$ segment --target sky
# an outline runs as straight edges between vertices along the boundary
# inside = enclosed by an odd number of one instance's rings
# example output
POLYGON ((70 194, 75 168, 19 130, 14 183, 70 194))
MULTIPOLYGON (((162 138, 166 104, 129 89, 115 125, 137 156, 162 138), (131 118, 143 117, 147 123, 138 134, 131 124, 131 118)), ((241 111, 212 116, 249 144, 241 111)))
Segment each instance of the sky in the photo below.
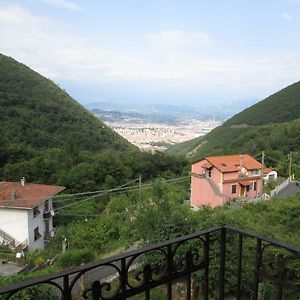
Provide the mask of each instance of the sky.
POLYGON ((156 103, 201 106, 209 106, 227 103, 243 103, 260 100, 288 85, 300 80, 300 0, 127 0, 0 0, 0 53, 10 56, 30 67, 56 83, 82 104, 95 102, 138 103, 156 103))

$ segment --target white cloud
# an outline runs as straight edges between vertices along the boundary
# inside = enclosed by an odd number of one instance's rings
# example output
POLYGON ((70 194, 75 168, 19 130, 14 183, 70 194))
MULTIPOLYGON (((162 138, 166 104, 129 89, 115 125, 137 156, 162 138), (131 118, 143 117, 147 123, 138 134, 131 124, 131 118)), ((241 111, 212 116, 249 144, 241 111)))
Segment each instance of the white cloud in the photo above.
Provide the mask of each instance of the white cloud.
POLYGON ((80 6, 74 2, 73 1, 65 0, 39 0, 41 1, 48 4, 59 7, 75 11, 80 10, 80 6))
POLYGON ((0 21, 3 26, 6 26, 6 28, 2 28, 2 31, 8 30, 10 25, 11 26, 15 29, 22 26, 27 23, 30 28, 41 27, 39 26, 53 24, 52 20, 45 17, 41 17, 35 16, 31 14, 25 10, 20 6, 16 5, 12 5, 5 8, 0 9, 0 21))
POLYGON ((154 34, 150 34, 146 36, 146 40, 154 46, 165 48, 179 48, 189 46, 196 46, 205 45, 211 43, 212 39, 206 34, 198 32, 192 32, 177 30, 171 30, 167 31, 163 31, 154 34))
POLYGON ((148 35, 142 52, 137 57, 136 53, 123 53, 116 49, 103 48, 104 41, 93 40, 93 42, 66 29, 63 24, 51 19, 37 16, 19 6, 10 6, 0 9, 0 52, 9 55, 22 62, 49 78, 58 82, 62 80, 83 85, 87 83, 99 85, 108 82, 137 84, 141 83, 156 82, 160 85, 170 86, 189 91, 194 90, 209 89, 213 92, 217 89, 220 93, 229 89, 237 92, 244 89, 256 91, 267 86, 272 87, 299 80, 300 61, 298 53, 286 58, 279 57, 255 58, 257 57, 236 58, 233 53, 230 57, 223 55, 221 50, 218 54, 202 53, 199 49, 205 49, 215 45, 211 38, 205 34, 182 31, 163 31, 157 34, 148 35), (160 47, 150 50, 149 42, 160 47), (190 56, 190 49, 196 49, 194 53, 190 56))
POLYGON ((10 6, 5 8, 0 9, 0 52, 11 56, 19 60, 45 75, 53 79, 64 79, 78 81, 90 81, 109 80, 116 77, 129 76, 135 76, 138 63, 137 60, 119 52, 90 45, 88 41, 81 37, 67 32, 63 29, 63 25, 47 18, 36 17, 26 10, 19 6, 10 6))
POLYGON ((288 13, 282 13, 281 16, 281 18, 285 20, 290 21, 294 19, 294 16, 288 13))

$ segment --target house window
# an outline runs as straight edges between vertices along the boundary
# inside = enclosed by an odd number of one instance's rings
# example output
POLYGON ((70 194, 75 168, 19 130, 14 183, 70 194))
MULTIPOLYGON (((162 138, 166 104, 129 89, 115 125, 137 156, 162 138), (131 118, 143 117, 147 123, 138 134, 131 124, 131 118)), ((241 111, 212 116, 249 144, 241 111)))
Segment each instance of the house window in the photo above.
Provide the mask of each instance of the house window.
POLYGON ((47 213, 49 210, 49 202, 50 201, 46 200, 44 205, 44 209, 47 213))
POLYGON ((269 181, 275 181, 275 176, 276 175, 272 174, 268 176, 269 181))
POLYGON ((34 207, 33 210, 33 217, 35 217, 40 214, 40 212, 38 208, 39 207, 34 207))
POLYGON ((257 186, 256 182, 251 182, 249 186, 247 186, 247 191, 256 191, 256 184, 257 186))
POLYGON ((253 182, 253 191, 256 191, 257 187, 257 183, 255 182, 253 182))
POLYGON ((237 185, 235 184, 231 186, 231 192, 232 194, 236 194, 237 192, 237 185))
POLYGON ((39 227, 36 227, 34 230, 34 241, 37 241, 41 236, 41 234, 39 232, 39 227))
POLYGON ((253 176, 258 175, 260 174, 260 170, 259 169, 256 169, 252 170, 252 175, 255 175, 253 176))
POLYGON ((211 177, 211 170, 210 168, 207 172, 208 177, 211 177))

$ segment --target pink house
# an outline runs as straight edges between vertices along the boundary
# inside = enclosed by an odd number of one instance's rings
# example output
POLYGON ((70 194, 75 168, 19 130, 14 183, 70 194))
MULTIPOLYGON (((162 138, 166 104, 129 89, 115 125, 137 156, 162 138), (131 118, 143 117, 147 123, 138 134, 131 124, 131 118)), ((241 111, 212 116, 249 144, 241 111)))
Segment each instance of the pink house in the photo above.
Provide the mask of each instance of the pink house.
POLYGON ((230 200, 240 198, 253 198, 261 194, 262 190, 262 176, 261 171, 263 165, 248 154, 243 155, 213 156, 204 158, 192 164, 191 181, 191 203, 192 207, 197 208, 203 206, 207 206, 214 207, 223 205, 230 200))

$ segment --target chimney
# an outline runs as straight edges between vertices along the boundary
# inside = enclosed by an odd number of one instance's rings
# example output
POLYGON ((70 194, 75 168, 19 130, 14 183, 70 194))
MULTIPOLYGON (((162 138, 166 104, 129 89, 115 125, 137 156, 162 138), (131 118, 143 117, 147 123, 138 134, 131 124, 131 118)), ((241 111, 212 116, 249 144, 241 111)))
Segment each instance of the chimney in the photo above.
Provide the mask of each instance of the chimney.
POLYGON ((240 155, 240 170, 242 170, 243 166, 243 155, 240 155))
POLYGON ((25 186, 26 181, 25 177, 22 177, 21 182, 21 186, 25 186))
POLYGON ((11 198, 12 200, 16 200, 17 197, 16 190, 13 190, 11 194, 11 198))

